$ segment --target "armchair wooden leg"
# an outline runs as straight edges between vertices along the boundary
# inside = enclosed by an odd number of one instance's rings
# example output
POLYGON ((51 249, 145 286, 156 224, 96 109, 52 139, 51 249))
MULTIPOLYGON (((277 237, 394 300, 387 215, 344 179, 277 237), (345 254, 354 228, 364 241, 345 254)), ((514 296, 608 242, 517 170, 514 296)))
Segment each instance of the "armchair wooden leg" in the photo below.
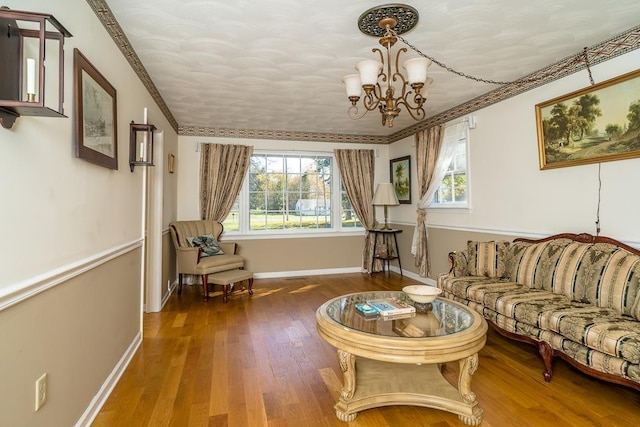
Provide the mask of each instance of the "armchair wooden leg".
POLYGON ((203 274, 202 277, 203 291, 204 291, 203 295, 203 299, 204 301, 208 301, 208 286, 207 279, 208 275, 207 274, 203 274))
POLYGON ((254 279, 252 278, 251 277, 248 281, 248 293, 251 295, 253 295, 253 290, 252 288, 254 279))
POLYGON ((177 292, 178 295, 181 295, 183 282, 183 274, 181 273, 179 273, 178 291, 177 292))

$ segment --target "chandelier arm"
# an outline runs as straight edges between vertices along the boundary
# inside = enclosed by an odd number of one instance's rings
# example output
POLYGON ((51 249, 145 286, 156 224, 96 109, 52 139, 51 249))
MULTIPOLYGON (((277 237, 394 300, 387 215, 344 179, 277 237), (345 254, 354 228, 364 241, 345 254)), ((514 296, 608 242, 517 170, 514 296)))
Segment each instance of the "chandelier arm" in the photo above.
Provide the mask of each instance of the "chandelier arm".
POLYGON ((380 91, 380 87, 378 83, 374 88, 374 92, 369 94, 366 94, 364 98, 363 97, 363 102, 362 104, 364 108, 368 111, 372 111, 376 109, 380 103, 380 98, 376 92, 376 88, 380 91))
POLYGON ((583 54, 582 52, 574 56, 573 60, 556 70, 552 70, 539 76, 531 78, 524 78, 511 81, 498 81, 476 77, 457 70, 420 51, 418 48, 411 44, 393 29, 390 29, 391 33, 394 35, 412 50, 421 56, 428 59, 445 70, 464 78, 484 83, 500 85, 506 85, 538 82, 546 79, 551 76, 558 74, 565 70, 582 61, 583 54))
POLYGON ((382 69, 381 70, 378 75, 378 77, 384 82, 388 81, 387 80, 387 75, 384 71, 384 58, 382 50, 378 48, 374 48, 373 47, 372 52, 377 52, 380 56, 380 61, 383 65, 382 69))
POLYGON ((357 106, 350 106, 348 110, 348 115, 351 119, 356 120, 358 120, 365 116, 369 110, 365 108, 363 112, 359 116, 359 110, 357 106))
MULTIPOLYGON (((401 75, 399 65, 399 58, 402 52, 407 52, 407 49, 405 48, 399 48, 396 54, 395 63, 395 68, 396 72, 394 75, 394 76, 393 80, 396 81, 395 74, 402 76, 401 75)), ((403 79, 402 77, 403 82, 405 81, 404 77, 403 79)))
POLYGON ((424 108, 421 106, 417 107, 413 107, 410 105, 408 103, 405 99, 398 99, 396 102, 396 106, 404 105, 404 106, 406 110, 414 120, 421 120, 425 118, 426 114, 424 108))

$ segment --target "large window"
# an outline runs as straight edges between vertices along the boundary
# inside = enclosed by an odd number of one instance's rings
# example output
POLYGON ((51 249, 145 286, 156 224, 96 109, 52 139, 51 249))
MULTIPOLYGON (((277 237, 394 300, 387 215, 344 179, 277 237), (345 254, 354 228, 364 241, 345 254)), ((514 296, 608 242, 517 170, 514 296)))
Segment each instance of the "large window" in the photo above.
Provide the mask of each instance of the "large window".
POLYGON ((468 195, 468 173, 467 150, 467 138, 466 133, 454 142, 453 155, 450 163, 443 178, 440 186, 435 193, 432 201, 429 207, 444 207, 463 208, 468 207, 469 198, 468 195))
POLYGON ((312 232, 362 228, 362 225, 354 213, 341 184, 333 156, 329 154, 299 154, 257 153, 252 156, 249 170, 241 191, 230 213, 224 222, 225 230, 249 234, 280 230, 288 232, 312 232))

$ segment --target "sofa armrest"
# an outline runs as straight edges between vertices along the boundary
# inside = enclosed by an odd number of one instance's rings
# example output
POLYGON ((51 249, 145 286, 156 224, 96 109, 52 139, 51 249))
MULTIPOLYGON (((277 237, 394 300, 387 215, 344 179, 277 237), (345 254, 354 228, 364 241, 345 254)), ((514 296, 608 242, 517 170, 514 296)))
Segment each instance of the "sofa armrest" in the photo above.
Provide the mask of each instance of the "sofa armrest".
POLYGON ((468 259, 467 251, 463 250, 464 251, 456 251, 450 252, 448 256, 451 264, 449 275, 454 277, 469 276, 468 259))
POLYGON ((220 241, 219 243, 221 248, 224 252, 226 254, 236 254, 237 250, 237 243, 233 242, 225 241, 220 241))

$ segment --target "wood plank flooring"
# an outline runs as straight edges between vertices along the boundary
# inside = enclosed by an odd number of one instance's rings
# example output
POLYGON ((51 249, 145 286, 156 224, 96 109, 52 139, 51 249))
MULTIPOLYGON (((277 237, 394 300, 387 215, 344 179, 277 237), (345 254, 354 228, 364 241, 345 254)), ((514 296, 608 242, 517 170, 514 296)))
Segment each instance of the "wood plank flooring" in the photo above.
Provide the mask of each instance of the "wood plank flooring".
MULTIPOLYGON (((315 329, 315 311, 326 300, 347 293, 369 290, 398 290, 415 281, 395 275, 350 274, 255 280, 253 297, 244 292, 231 294, 225 305, 219 292, 206 303, 201 300, 199 286, 187 286, 181 296, 172 295, 162 313, 144 314, 144 341, 95 421, 93 426, 219 426, 240 427, 271 426, 275 427, 326 426, 396 427, 413 426, 435 427, 462 426, 456 415, 427 408, 394 406, 363 411, 352 423, 342 423, 335 417, 333 406, 340 391, 342 379, 335 350, 319 337, 315 329)), ((473 378, 472 387, 484 412, 482 427, 518 426, 640 426, 640 393, 624 387, 602 382, 579 373, 561 360, 556 360, 554 377, 549 384, 542 379, 542 363, 534 347, 503 338, 490 329, 487 344, 480 354, 479 367, 473 378)), ((455 364, 448 364, 444 373, 451 382, 456 378, 455 364)))

